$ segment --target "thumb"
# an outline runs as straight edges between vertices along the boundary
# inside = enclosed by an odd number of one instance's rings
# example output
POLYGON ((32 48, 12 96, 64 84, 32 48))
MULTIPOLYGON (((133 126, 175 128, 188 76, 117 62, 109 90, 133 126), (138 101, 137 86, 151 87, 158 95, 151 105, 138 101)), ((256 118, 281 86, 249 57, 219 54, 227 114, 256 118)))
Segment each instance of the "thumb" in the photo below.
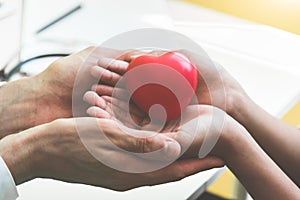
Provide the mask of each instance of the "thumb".
POLYGON ((141 153, 140 152, 139 157, 159 161, 173 161, 177 160, 180 156, 181 151, 181 147, 179 143, 175 140, 168 137, 162 134, 157 134, 153 137, 143 138, 136 138, 137 149, 139 149, 141 153))
POLYGON ((181 151, 181 147, 179 143, 175 140, 171 138, 166 135, 151 131, 139 130, 133 129, 125 126, 119 123, 118 127, 120 131, 119 136, 123 139, 119 140, 123 142, 118 144, 119 147, 127 151, 134 153, 139 157, 149 159, 151 160, 164 161, 176 160, 180 155, 181 151))

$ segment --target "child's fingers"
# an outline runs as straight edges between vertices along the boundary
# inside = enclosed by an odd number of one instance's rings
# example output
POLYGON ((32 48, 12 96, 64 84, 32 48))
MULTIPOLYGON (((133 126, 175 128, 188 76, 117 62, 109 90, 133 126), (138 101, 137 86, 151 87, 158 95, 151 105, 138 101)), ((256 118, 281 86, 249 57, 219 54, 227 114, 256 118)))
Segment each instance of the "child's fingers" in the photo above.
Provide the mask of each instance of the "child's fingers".
POLYGON ((114 72, 121 75, 125 73, 127 69, 128 65, 128 62, 127 62, 120 60, 113 59, 109 58, 103 58, 99 59, 97 64, 101 67, 106 69, 112 72, 114 72))
POLYGON ((114 86, 121 78, 121 77, 122 76, 117 73, 111 71, 102 67, 96 66, 95 66, 91 68, 90 74, 94 77, 100 80, 98 81, 100 82, 114 86))
POLYGON ((103 109, 106 109, 107 105, 104 99, 100 97, 97 93, 92 91, 89 91, 85 93, 83 97, 83 100, 91 105, 99 107, 103 109))
POLYGON ((98 95, 103 96, 112 96, 119 99, 124 100, 130 100, 129 95, 127 91, 121 88, 113 87, 101 84, 97 84, 92 86, 92 91, 95 91, 98 95))
POLYGON ((93 106, 89 108, 88 107, 87 111, 86 111, 89 116, 98 118, 102 118, 111 119, 112 117, 108 112, 96 106, 93 106))

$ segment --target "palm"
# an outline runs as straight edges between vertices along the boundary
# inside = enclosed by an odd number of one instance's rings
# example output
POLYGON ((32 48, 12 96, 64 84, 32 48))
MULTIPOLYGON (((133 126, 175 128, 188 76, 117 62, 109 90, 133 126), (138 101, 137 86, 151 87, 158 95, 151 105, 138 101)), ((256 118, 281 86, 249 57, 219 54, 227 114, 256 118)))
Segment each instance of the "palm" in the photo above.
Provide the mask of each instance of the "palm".
POLYGON ((125 88, 124 81, 122 80, 128 66, 128 61, 130 61, 132 54, 133 56, 137 53, 133 52, 129 52, 128 54, 124 54, 122 60, 102 58, 98 62, 98 66, 92 68, 90 73, 99 80, 98 84, 93 86, 92 91, 87 92, 84 96, 84 100, 93 107, 88 108, 87 113, 91 116, 101 118, 107 118, 114 119, 119 121, 125 125, 131 128, 156 131, 163 132, 169 131, 173 130, 177 128, 179 123, 179 119, 176 119, 167 123, 163 123, 160 121, 155 120, 151 120, 147 113, 143 112, 135 103, 131 101, 129 94, 125 88))
MULTIPOLYGON (((190 104, 203 104, 215 106, 227 112, 227 108, 228 99, 232 91, 243 91, 240 86, 223 67, 218 64, 213 62, 206 54, 195 54, 191 52, 183 51, 179 52, 183 54, 194 64, 198 71, 198 85, 196 91, 196 99, 190 104)), ((102 86, 98 84, 99 88, 95 90, 98 96, 97 98, 101 98, 107 106, 98 112, 92 109, 91 108, 89 114, 93 116, 98 115, 98 117, 107 117, 116 119, 122 122, 127 126, 136 128, 145 127, 151 122, 148 115, 142 111, 131 101, 124 101, 124 91, 123 95, 113 95, 113 90, 118 90, 116 85, 126 71, 128 64, 121 69, 116 62, 111 62, 107 67, 111 72, 109 73, 118 73, 116 80, 111 84, 106 84, 104 81, 104 86, 111 86, 107 93, 107 88, 103 90, 102 86), (103 114, 104 110, 106 114, 103 114)), ((177 119, 167 124, 166 123, 162 131, 176 129, 179 123, 177 119)), ((91 100, 89 103, 93 105, 97 105, 91 100)), ((102 76, 102 74, 98 74, 98 78, 102 76)), ((119 88, 125 88, 123 85, 119 88)))
POLYGON ((179 125, 180 119, 176 119, 166 123, 156 120, 151 120, 148 114, 143 111, 130 99, 129 94, 125 89, 107 86, 98 84, 95 92, 88 92, 86 96, 86 101, 94 106, 90 107, 87 112, 90 116, 102 118, 108 118, 116 120, 120 122, 126 126, 130 128, 145 130, 149 130, 161 132, 167 132, 175 130, 179 125), (106 92, 109 90, 110 92, 106 92))
POLYGON ((131 128, 135 128, 142 127, 150 123, 150 119, 148 115, 140 109, 138 107, 133 101, 129 101, 129 103, 126 103, 126 101, 121 99, 114 98, 111 96, 100 96, 106 103, 107 107, 106 105, 105 111, 108 113, 110 117, 121 122, 125 125, 131 128))

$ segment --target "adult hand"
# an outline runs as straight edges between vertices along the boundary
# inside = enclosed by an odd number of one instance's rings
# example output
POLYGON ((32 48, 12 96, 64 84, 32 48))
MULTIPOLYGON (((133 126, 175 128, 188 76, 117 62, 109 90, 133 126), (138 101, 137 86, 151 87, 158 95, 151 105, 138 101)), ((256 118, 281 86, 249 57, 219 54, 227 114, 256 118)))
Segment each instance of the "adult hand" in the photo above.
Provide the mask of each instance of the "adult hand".
POLYGON ((180 142, 182 149, 182 158, 197 158, 200 156, 202 158, 208 155, 218 156, 214 154, 210 154, 216 143, 217 143, 222 131, 223 126, 223 122, 225 122, 226 114, 218 108, 204 105, 191 105, 186 108, 180 117, 169 122, 158 127, 153 124, 149 127, 150 120, 147 114, 142 111, 132 102, 128 105, 123 100, 129 97, 123 97, 129 95, 124 88, 118 88, 100 84, 93 87, 94 91, 87 92, 84 96, 85 101, 89 103, 92 106, 86 111, 89 115, 94 117, 112 119, 121 123, 130 128, 146 130, 153 129, 158 132, 171 134, 172 137, 180 142), (202 148, 201 155, 199 153, 201 147, 202 148))
MULTIPOLYGON (((227 72, 225 68, 218 63, 213 61, 209 57, 204 51, 198 52, 193 52, 186 50, 178 50, 177 52, 187 57, 198 70, 198 84, 196 92, 197 100, 197 104, 201 104, 210 105, 217 107, 229 113, 230 113, 234 110, 235 106, 238 102, 239 97, 242 96, 242 97, 247 96, 245 92, 238 82, 227 72)), ((153 51, 148 53, 136 51, 131 54, 131 58, 144 54, 159 55, 167 52, 165 51, 153 51)))
POLYGON ((189 137, 192 135, 193 131, 196 132, 195 137, 186 154, 194 157, 198 154, 200 157, 208 152, 212 156, 216 156, 224 160, 226 165, 235 175, 241 182, 254 199, 298 199, 300 196, 300 192, 297 186, 262 149, 250 135, 244 127, 222 110, 215 107, 204 105, 195 105, 188 108, 183 115, 195 115, 197 117, 183 125, 176 133, 167 133, 167 135, 172 137, 182 145, 190 141, 189 137), (275 187, 282 188, 273 192, 269 192, 275 187))
MULTIPOLYGON (((85 87, 89 82, 97 81, 92 77, 87 75, 81 76, 84 72, 88 71, 92 68, 99 65, 98 60, 104 56, 110 58, 118 57, 120 59, 126 59, 126 56, 123 55, 121 51, 111 49, 96 47, 90 47, 73 55, 72 55, 59 59, 52 64, 43 72, 35 77, 34 78, 38 83, 41 87, 41 91, 45 94, 46 105, 39 106, 38 113, 42 115, 39 122, 37 121, 36 125, 56 119, 68 117, 72 117, 72 98, 74 99, 78 98, 82 99, 82 92, 74 90, 76 79, 83 78, 80 83, 85 87), (51 110, 51 113, 44 113, 49 110, 51 110)), ((102 81, 104 81, 108 84, 113 84, 113 80, 106 76, 102 76, 102 81)), ((87 88, 81 88, 84 90, 87 88)))
POLYGON ((211 60, 205 52, 191 52, 187 50, 177 51, 183 54, 194 64, 198 71, 198 85, 196 93, 198 101, 197 103, 200 104, 211 105, 219 108, 232 115, 237 103, 240 96, 248 96, 238 82, 218 63, 211 60))
MULTIPOLYGON (((133 173, 125 172, 148 167, 172 160, 178 156, 180 152, 180 147, 176 141, 164 135, 152 133, 152 137, 133 137, 123 132, 114 120, 90 118, 78 118, 76 119, 61 119, 29 129, 19 134, 10 135, 1 140, 0 145, 0 154, 3 158, 11 172, 17 184, 39 177, 50 178, 75 183, 80 183, 98 186, 115 190, 122 191, 141 186, 152 185, 179 180, 185 177, 209 168, 221 166, 223 163, 219 160, 212 159, 208 158, 204 160, 194 159, 176 161, 168 166, 159 170, 142 173, 133 173), (151 152, 161 150, 156 156, 150 157, 145 156, 145 153, 151 152), (124 167, 125 171, 119 171, 109 166, 119 166, 124 167), (76 130, 80 130, 79 135, 76 130)), ((139 131, 135 133, 148 135, 150 132, 139 131)))
MULTIPOLYGON (((170 135, 178 141, 182 146, 191 141, 189 136, 192 131, 184 131, 192 126, 197 133, 193 142, 190 146, 185 155, 190 157, 201 156, 208 152, 211 155, 222 158, 229 167, 239 178, 253 195, 262 199, 271 198, 270 196, 279 196, 283 194, 275 193, 266 193, 265 190, 261 191, 261 186, 269 185, 272 189, 274 184, 285 182, 283 185, 289 185, 285 191, 297 189, 287 178, 272 161, 261 149, 245 129, 237 121, 245 126, 265 150, 290 174, 292 178, 297 181, 298 173, 294 170, 294 166, 288 165, 287 160, 297 160, 295 156, 295 151, 290 152, 290 148, 285 147, 298 144, 292 142, 298 140, 294 139, 299 135, 296 131, 279 121, 274 119, 260 108, 249 98, 241 87, 226 71, 223 67, 210 61, 206 55, 198 55, 185 51, 179 52, 185 54, 199 70, 199 84, 197 90, 198 103, 203 104, 213 105, 226 111, 230 116, 225 113, 221 110, 210 106, 206 107, 202 105, 200 110, 209 110, 204 114, 196 114, 196 118, 186 124, 192 123, 186 128, 179 128, 177 132, 170 135), (276 171, 277 180, 274 180, 271 173, 264 172, 265 166, 269 166, 276 171), (284 129, 291 133, 290 137, 281 137, 280 130, 284 129), (202 124, 199 129, 195 129, 197 124, 202 124), (249 156, 255 159, 255 161, 250 161, 249 156), (204 138, 208 135, 212 135, 212 137, 204 138), (279 143, 282 148, 277 149, 279 143), (223 119, 221 124, 218 119, 223 119), (263 172, 259 176, 257 172, 263 172), (265 123, 261 124, 262 118, 265 123), (204 144, 204 154, 202 147, 204 144), (262 183, 260 187, 256 185, 262 183), (267 176, 269 178, 261 178, 267 176), (247 168, 251 165, 250 169, 247 168), (213 118, 218 120, 212 120, 213 118), (249 163, 254 163, 255 165, 249 163)), ((283 196, 298 194, 291 192, 284 192, 283 196)))
POLYGON ((93 117, 113 119, 121 122, 128 127, 136 129, 151 130, 162 132, 168 132, 176 130, 180 122, 180 119, 175 119, 165 124, 160 121, 154 119, 150 119, 149 115, 143 111, 130 99, 130 95, 125 87, 124 80, 122 75, 125 73, 128 66, 128 62, 114 59, 107 58, 103 58, 99 60, 99 65, 92 68, 90 72, 92 76, 101 80, 103 77, 110 76, 113 84, 109 84, 103 81, 92 86, 91 91, 86 92, 84 96, 84 101, 88 103, 90 106, 87 110, 87 114, 93 117))
MULTIPOLYGON (((110 67, 110 73, 114 73, 115 81, 121 83, 116 85, 98 84, 94 85, 91 91, 87 92, 84 96, 84 100, 92 106, 87 109, 87 113, 91 116, 95 117, 112 119, 120 121, 125 125, 132 128, 144 129, 148 129, 150 121, 149 116, 138 108, 131 100, 128 104, 129 94, 125 88, 122 75, 125 73, 128 66, 127 62, 109 59, 109 62, 102 62, 102 66, 110 67)), ((199 131, 199 135, 196 135, 197 140, 191 139, 191 136, 186 136, 193 144, 185 154, 185 157, 196 157, 200 156, 203 157, 209 154, 217 142, 222 131, 223 124, 224 123, 227 115, 216 107, 207 106, 191 105, 184 110, 182 115, 179 118, 175 119, 156 130, 160 132, 176 132, 182 126, 186 127, 188 123, 191 129, 188 134, 193 133, 192 129, 196 129, 199 124, 197 123, 193 125, 188 121, 201 118, 202 122, 200 123, 203 130, 199 131), (202 148, 201 155, 192 154, 196 152, 199 153, 201 147, 203 142, 205 143, 202 148), (205 139, 206 135, 210 135, 209 139, 205 139), (195 145, 197 149, 195 151, 195 145)), ((198 103, 204 103, 211 100, 209 98, 212 96, 218 97, 220 92, 224 92, 221 86, 213 91, 215 95, 211 95, 208 90, 203 91, 203 85, 208 84, 199 75, 199 85, 196 92, 198 99, 203 101, 198 103)), ((95 77, 101 77, 103 68, 102 69, 101 65, 91 71, 91 74, 95 77)), ((160 54, 164 52, 153 52, 151 53, 160 54)), ((185 147, 188 146, 187 142, 183 142, 185 147)), ((210 69, 209 66, 207 71, 211 70, 212 71, 217 69, 210 69)), ((155 128, 152 123, 150 128, 155 128)), ((210 82, 215 82, 212 79, 210 82)))
MULTIPOLYGON (((24 130, 28 128, 60 118, 67 118, 73 116, 72 109, 72 100, 77 98, 82 99, 82 93, 73 93, 74 84, 80 70, 82 71, 87 70, 91 67, 98 65, 98 59, 103 56, 110 57, 117 57, 123 53, 116 50, 92 47, 90 47, 80 52, 60 59, 59 59, 52 64, 44 71, 34 77, 26 78, 11 82, 6 84, 0 88, 0 121, 1 125, 0 130, 0 139, 6 135, 24 130)), ((119 59, 126 59, 126 56, 124 56, 119 59)), ((110 79, 105 81, 110 84, 110 79)), ((86 80, 90 81, 88 76, 86 80)))
POLYGON ((227 147, 228 139, 232 136, 229 130, 229 127, 237 126, 238 123, 236 122, 222 110, 216 107, 211 106, 207 105, 190 105, 183 111, 182 116, 182 120, 180 125, 175 132, 166 133, 168 136, 176 140, 181 146, 186 148, 183 156, 186 158, 203 158, 207 156, 211 156, 223 159, 224 157, 224 151, 227 147), (224 146, 225 141, 227 146, 224 146))

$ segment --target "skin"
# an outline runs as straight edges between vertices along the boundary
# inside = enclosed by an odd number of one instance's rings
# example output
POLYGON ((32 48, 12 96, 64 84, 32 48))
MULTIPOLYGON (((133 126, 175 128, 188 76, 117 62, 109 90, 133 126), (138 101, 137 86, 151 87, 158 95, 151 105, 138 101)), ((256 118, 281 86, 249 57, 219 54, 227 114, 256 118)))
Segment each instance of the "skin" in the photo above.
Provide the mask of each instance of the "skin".
POLYGON ((72 56, 60 59, 49 66, 44 72, 33 77, 21 79, 17 81, 11 82, 6 84, 0 88, 0 121, 1 125, 0 132, 0 139, 7 135, 14 133, 60 118, 72 117, 71 105, 72 95, 72 90, 75 76, 81 64, 88 54, 95 48, 91 47, 72 56))
MULTIPOLYGON (((43 72, 35 76, 8 83, 0 87, 0 139, 7 135, 21 131, 45 123, 61 118, 69 118, 73 116, 72 111, 72 104, 73 88, 77 73, 88 57, 93 57, 89 61, 88 67, 92 67, 98 65, 97 60, 103 56, 110 57, 115 57, 123 53, 120 51, 94 47, 90 47, 72 55, 59 59, 53 63, 43 72), (90 56, 92 52, 94 54, 90 56)), ((110 84, 110 73, 103 77, 107 84, 110 84)), ((124 56, 119 58, 126 60, 126 56, 124 56)), ((78 96, 78 98, 82 98, 82 96, 78 96)))
MULTIPOLYGON (((43 72, 33 77, 8 83, 0 88, 0 154, 10 170, 16 183, 20 184, 38 177, 55 179, 67 182, 88 184, 108 188, 113 190, 122 191, 145 185, 152 185, 179 180, 185 177, 210 168, 223 166, 224 162, 218 158, 210 157, 201 160, 197 159, 192 159, 176 161, 162 169, 156 171, 144 173, 131 173, 118 171, 105 165, 95 158, 84 146, 78 133, 79 129, 86 133, 80 137, 86 137, 87 141, 94 147, 93 151, 116 165, 124 165, 124 160, 128 161, 128 168, 139 166, 147 166, 176 159, 180 155, 181 149, 179 143, 170 137, 152 132, 154 136, 138 138, 127 136, 112 119, 98 119, 86 117, 72 118, 72 97, 83 99, 82 93, 72 93, 77 74, 83 64, 90 56, 86 70, 96 68, 106 72, 101 78, 100 82, 111 86, 115 84, 116 77, 120 72, 123 66, 117 65, 104 69, 99 66, 98 60, 104 56, 108 58, 117 56, 121 60, 126 61, 131 54, 121 55, 120 51, 90 47, 76 54, 60 59, 52 64, 43 72), (116 146, 129 152, 140 153, 145 153, 163 149, 161 156, 148 158, 142 155, 134 155, 118 150, 116 146), (107 145, 104 139, 99 139, 99 133, 103 133, 115 146, 107 145)), ((144 135, 145 131, 141 130, 133 133, 144 135)))
MULTIPOLYGON (((208 71, 207 76, 210 77, 215 84, 214 89, 209 91, 212 95, 217 97, 219 95, 222 87, 226 92, 226 112, 238 122, 243 125, 255 140, 261 147, 288 176, 299 186, 300 180, 300 173, 297 169, 300 165, 300 160, 299 156, 300 150, 298 142, 300 138, 299 130, 270 115, 255 103, 246 93, 239 84, 223 67, 216 63, 215 65, 219 70, 220 76, 215 76, 209 68, 213 66, 201 65, 201 56, 200 58, 196 55, 190 52, 184 52, 192 62, 197 64, 199 71, 204 70, 208 71)), ((198 99, 208 99, 203 94, 198 93, 198 99)), ((212 105, 220 108, 224 110, 223 106, 219 104, 214 104, 212 105)))
MULTIPOLYGON (((200 106, 204 109, 208 109, 206 115, 199 115, 198 117, 199 123, 209 124, 217 130, 211 130, 210 135, 221 129, 216 128, 221 124, 210 124, 210 121, 207 121, 207 116, 212 115, 226 115, 220 138, 209 155, 218 157, 222 159, 230 170, 235 174, 254 199, 300 199, 300 192, 298 188, 280 168, 276 164, 263 150, 250 135, 246 129, 235 120, 223 111, 217 108, 208 106, 200 106), (217 109, 217 112, 212 112, 213 109, 217 109)), ((197 136, 191 147, 193 153, 198 148, 203 142, 203 133, 205 130, 197 129, 197 136)), ((180 137, 178 140, 176 136, 174 137, 181 145, 184 141, 185 137, 180 137)))
POLYGON ((180 152, 180 147, 177 142, 166 136, 156 134, 156 137, 144 138, 129 137, 118 128, 113 120, 98 119, 90 118, 78 118, 75 123, 75 119, 61 119, 26 130, 18 134, 11 134, 0 141, 0 155, 3 157, 15 180, 16 184, 20 184, 38 177, 43 178, 50 178, 67 182, 76 183, 80 183, 103 187, 119 191, 125 191, 136 187, 148 185, 154 185, 167 182, 176 181, 200 171, 214 167, 223 166, 223 162, 220 160, 209 158, 201 160, 197 159, 191 159, 182 161, 178 161, 162 169, 153 172, 145 173, 128 173, 119 171, 108 167, 92 156, 82 143, 78 135, 76 128, 80 127, 86 129, 87 139, 94 147, 93 151, 101 155, 103 155, 115 164, 124 165, 124 160, 128 161, 128 167, 151 165, 157 162, 164 161, 175 158, 180 152), (109 145, 103 140, 98 140, 99 132, 99 127, 112 142, 117 146, 131 152, 142 153, 151 152, 163 148, 167 149, 159 158, 147 159, 127 153, 123 153, 109 145))
MULTIPOLYGON (((146 152, 158 148, 162 148, 171 140, 176 144, 175 139, 182 147, 191 132, 182 131, 193 117, 201 122, 205 121, 213 115, 218 114, 225 115, 224 124, 218 142, 209 157, 202 160, 180 160, 166 168, 155 172, 136 175, 115 171, 100 163, 88 153, 78 138, 77 127, 73 119, 66 119, 54 120, 62 117, 67 118, 71 116, 71 106, 72 84, 74 84, 74 76, 80 67, 75 64, 81 64, 92 49, 82 52, 78 55, 61 60, 52 65, 44 72, 35 77, 8 84, 0 88, 1 105, 1 134, 3 138, 0 142, 0 154, 4 159, 12 173, 17 184, 39 177, 52 178, 69 182, 75 182, 95 185, 121 191, 144 185, 151 185, 180 179, 186 176, 212 167, 221 166, 223 160, 242 182, 255 199, 299 199, 299 189, 291 179, 295 181, 299 180, 297 169, 299 160, 296 144, 298 137, 298 131, 273 118, 252 102, 246 94, 224 69, 218 66, 222 79, 214 73, 209 65, 203 65, 203 60, 199 60, 199 56, 184 52, 200 69, 208 79, 204 82, 200 79, 199 83, 214 83, 214 90, 206 90, 202 87, 201 92, 197 91, 199 104, 211 104, 215 107, 202 107, 190 109, 200 111, 188 115, 187 119, 170 123, 163 130, 166 141, 161 138, 145 143, 146 140, 122 143, 123 140, 113 140, 120 137, 127 141, 123 132, 113 125, 113 117, 107 108, 98 110, 105 111, 109 119, 96 121, 97 127, 101 127, 117 146, 136 152, 146 152), (224 99, 211 100, 210 97, 218 97, 225 90, 226 92, 226 107, 223 106, 224 99), (282 131, 288 132, 290 137, 283 136, 282 131), (216 107, 221 108, 216 112, 210 112, 216 107), (294 160, 293 165, 287 164, 290 160, 294 160), (149 144, 149 147, 141 146, 138 144, 149 144), (114 182, 107 182, 112 177, 114 177, 114 182), (83 170, 86 174, 78 175, 83 170), (17 134, 9 133, 23 131, 17 134), (71 68, 66 69, 68 63, 71 68), (45 163, 51 164, 45 167, 45 163), (53 88, 48 87, 53 84, 53 88), (264 124, 260 124, 263 119, 264 124)), ((208 127, 202 126, 202 128, 195 131, 197 136, 191 146, 184 154, 185 158, 196 157, 208 127)), ((115 71, 109 67, 103 82, 104 86, 112 86, 122 72, 120 65, 115 71)), ((120 155, 119 151, 109 148, 99 141, 98 152, 103 154, 110 153, 120 155)), ((101 96, 107 106, 116 102, 108 93, 101 96)), ((167 159, 173 156, 178 156, 178 145, 174 145, 171 151, 167 151, 167 159)), ((138 117, 140 113, 136 112, 137 119, 142 125, 147 124, 147 116, 138 117)), ((79 125, 83 126, 92 118, 79 118, 79 125)), ((138 163, 149 164, 149 160, 142 158, 134 158, 138 163)), ((92 136, 99 131, 91 126, 89 132, 92 136)), ((133 103, 133 110, 137 110, 133 103)), ((123 104, 118 104, 120 109, 123 104)), ((218 127, 217 123, 212 127, 218 127)), ((90 99, 85 96, 85 100, 90 99)))
MULTIPOLYGON (((183 153, 183 157, 197 157, 200 148, 203 142, 204 133, 210 130, 209 135, 221 130, 219 140, 212 150, 209 155, 221 158, 240 180, 254 199, 300 199, 300 191, 297 185, 300 181, 299 171, 300 163, 299 155, 300 151, 299 144, 300 135, 298 130, 286 124, 270 115, 252 101, 234 78, 220 65, 211 61, 204 55, 199 55, 186 51, 179 51, 189 58, 195 65, 199 71, 199 85, 196 92, 198 109, 194 107, 190 110, 197 110, 201 112, 193 115, 199 120, 199 123, 207 121, 212 127, 219 127, 217 130, 211 130, 207 127, 202 128, 196 130, 197 137, 187 151, 183 153), (219 124, 212 124, 206 118, 213 115, 220 115, 224 116, 224 123, 221 128, 219 124), (218 112, 213 112, 210 110, 218 110, 218 112)), ((85 101, 92 105, 86 112, 92 116, 112 119, 116 117, 112 108, 117 109, 119 118, 127 125, 134 126, 131 121, 129 124, 127 120, 130 116, 135 124, 142 125, 147 124, 147 115, 141 115, 135 105, 130 105, 132 113, 126 113, 123 108, 122 98, 124 95, 124 88, 117 88, 104 84, 99 84, 92 87, 92 91, 85 94, 85 101), (119 94, 114 96, 111 94, 119 94)), ((172 133, 166 133, 177 141, 182 145, 188 142, 184 139, 189 137, 195 133, 180 130, 184 124, 173 123, 165 125, 167 130, 172 130, 172 133), (182 133, 189 134, 184 137, 182 133)), ((119 73, 119 79, 126 70, 126 65, 124 64, 123 72, 119 73)), ((93 73, 94 76, 102 75, 93 73)))

